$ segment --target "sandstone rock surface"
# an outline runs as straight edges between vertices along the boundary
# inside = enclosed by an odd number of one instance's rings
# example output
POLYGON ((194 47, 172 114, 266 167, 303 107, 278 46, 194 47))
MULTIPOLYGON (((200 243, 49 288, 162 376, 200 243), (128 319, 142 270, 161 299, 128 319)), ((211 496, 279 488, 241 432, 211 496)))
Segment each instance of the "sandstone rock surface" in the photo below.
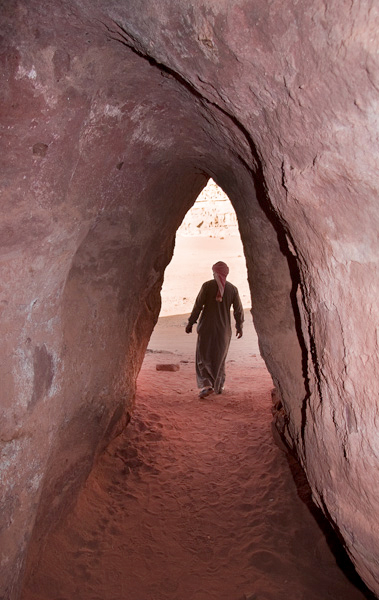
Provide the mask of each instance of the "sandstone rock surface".
POLYGON ((235 206, 254 302, 253 316, 264 358, 275 383, 288 419, 288 435, 304 466, 317 503, 339 531, 362 578, 379 595, 378 356, 379 159, 377 145, 378 49, 378 9, 369 2, 289 2, 185 0, 132 1, 54 0, 47 5, 38 0, 10 0, 1 6, 2 105, 2 175, 1 262, 2 414, 1 596, 18 598, 28 553, 30 570, 53 521, 67 511, 100 452, 125 423, 133 407, 136 377, 161 304, 159 293, 165 269, 172 255, 175 232, 210 176, 224 189, 235 206))

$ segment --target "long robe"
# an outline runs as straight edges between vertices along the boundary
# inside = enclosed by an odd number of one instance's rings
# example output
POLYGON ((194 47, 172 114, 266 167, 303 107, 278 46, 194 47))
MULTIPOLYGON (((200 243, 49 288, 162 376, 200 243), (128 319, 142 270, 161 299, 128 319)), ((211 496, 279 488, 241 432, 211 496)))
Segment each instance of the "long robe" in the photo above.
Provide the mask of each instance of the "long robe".
POLYGON ((217 288, 217 283, 214 279, 204 283, 197 297, 188 322, 191 326, 196 323, 201 313, 197 328, 198 337, 196 351, 196 371, 198 388, 212 387, 216 393, 222 393, 225 377, 225 363, 230 343, 232 331, 230 311, 233 306, 236 329, 242 332, 244 317, 243 309, 237 288, 231 282, 226 282, 223 298, 221 302, 216 300, 217 288))

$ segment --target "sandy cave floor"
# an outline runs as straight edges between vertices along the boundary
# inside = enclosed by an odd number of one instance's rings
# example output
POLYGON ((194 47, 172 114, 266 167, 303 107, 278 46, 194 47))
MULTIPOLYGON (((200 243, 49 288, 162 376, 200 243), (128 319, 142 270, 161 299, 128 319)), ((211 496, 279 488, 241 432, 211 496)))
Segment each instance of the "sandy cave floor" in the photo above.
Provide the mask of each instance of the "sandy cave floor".
POLYGON ((52 532, 38 566, 23 592, 22 600, 360 600, 369 597, 353 585, 337 565, 324 534, 312 514, 309 489, 295 462, 275 443, 271 426, 271 379, 259 354, 257 339, 250 316, 245 264, 239 237, 189 239, 179 236, 173 260, 166 271, 161 317, 154 331, 139 378, 135 412, 126 430, 112 442, 89 477, 72 514, 52 532), (184 327, 188 314, 201 283, 210 277, 210 266, 217 260, 226 260, 231 268, 230 280, 238 286, 246 311, 245 335, 240 341, 233 338, 228 358, 225 394, 201 400, 197 396, 194 360, 196 334, 185 335, 184 327), (178 363, 181 370, 174 372, 156 371, 157 363, 178 363))
POLYGON ((136 409, 126 431, 112 442, 89 478, 73 513, 51 535, 38 569, 23 595, 24 600, 363 600, 365 595, 353 586, 339 568, 323 534, 295 485, 286 455, 274 442, 271 427, 271 379, 258 352, 256 337, 251 323, 246 323, 244 339, 232 341, 228 363, 225 394, 198 400, 194 372, 194 350, 196 335, 185 335, 183 329, 187 317, 179 315, 160 319, 151 341, 139 379, 136 409), (157 363, 178 363, 181 370, 174 372, 156 371, 157 363))

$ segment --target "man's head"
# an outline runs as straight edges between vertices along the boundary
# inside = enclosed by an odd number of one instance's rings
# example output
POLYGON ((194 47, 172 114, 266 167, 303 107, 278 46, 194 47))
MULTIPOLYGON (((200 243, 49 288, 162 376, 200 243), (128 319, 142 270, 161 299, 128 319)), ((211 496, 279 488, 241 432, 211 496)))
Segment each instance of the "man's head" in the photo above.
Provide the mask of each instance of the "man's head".
POLYGON ((217 273, 218 275, 226 278, 229 273, 229 269, 227 265, 222 261, 218 261, 220 262, 215 263, 212 267, 213 274, 217 273))
POLYGON ((217 283, 218 287, 216 298, 217 301, 222 302, 225 286, 227 276, 229 272, 229 269, 225 262, 220 261, 215 263, 212 268, 214 277, 217 283))

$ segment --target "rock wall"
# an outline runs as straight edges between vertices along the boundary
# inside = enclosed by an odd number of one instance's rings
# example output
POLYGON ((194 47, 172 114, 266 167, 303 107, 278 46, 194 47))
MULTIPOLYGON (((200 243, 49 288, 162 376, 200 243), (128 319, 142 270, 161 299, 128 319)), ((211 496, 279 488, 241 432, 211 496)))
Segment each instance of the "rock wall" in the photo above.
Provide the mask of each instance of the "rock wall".
POLYGON ((378 594, 378 437, 376 432, 378 361, 378 191, 377 48, 378 10, 368 2, 299 2, 227 1, 217 4, 196 0, 122 1, 54 0, 46 6, 38 0, 10 0, 1 6, 2 128, 1 308, 2 462, 0 596, 18 599, 27 556, 29 571, 38 563, 38 550, 54 521, 69 508, 98 454, 125 423, 133 406, 135 379, 160 306, 159 292, 164 272, 172 254, 175 232, 209 177, 224 189, 234 205, 245 252, 254 303, 253 315, 263 355, 279 391, 287 416, 287 434, 306 470, 315 499, 340 532, 362 578, 378 594))

